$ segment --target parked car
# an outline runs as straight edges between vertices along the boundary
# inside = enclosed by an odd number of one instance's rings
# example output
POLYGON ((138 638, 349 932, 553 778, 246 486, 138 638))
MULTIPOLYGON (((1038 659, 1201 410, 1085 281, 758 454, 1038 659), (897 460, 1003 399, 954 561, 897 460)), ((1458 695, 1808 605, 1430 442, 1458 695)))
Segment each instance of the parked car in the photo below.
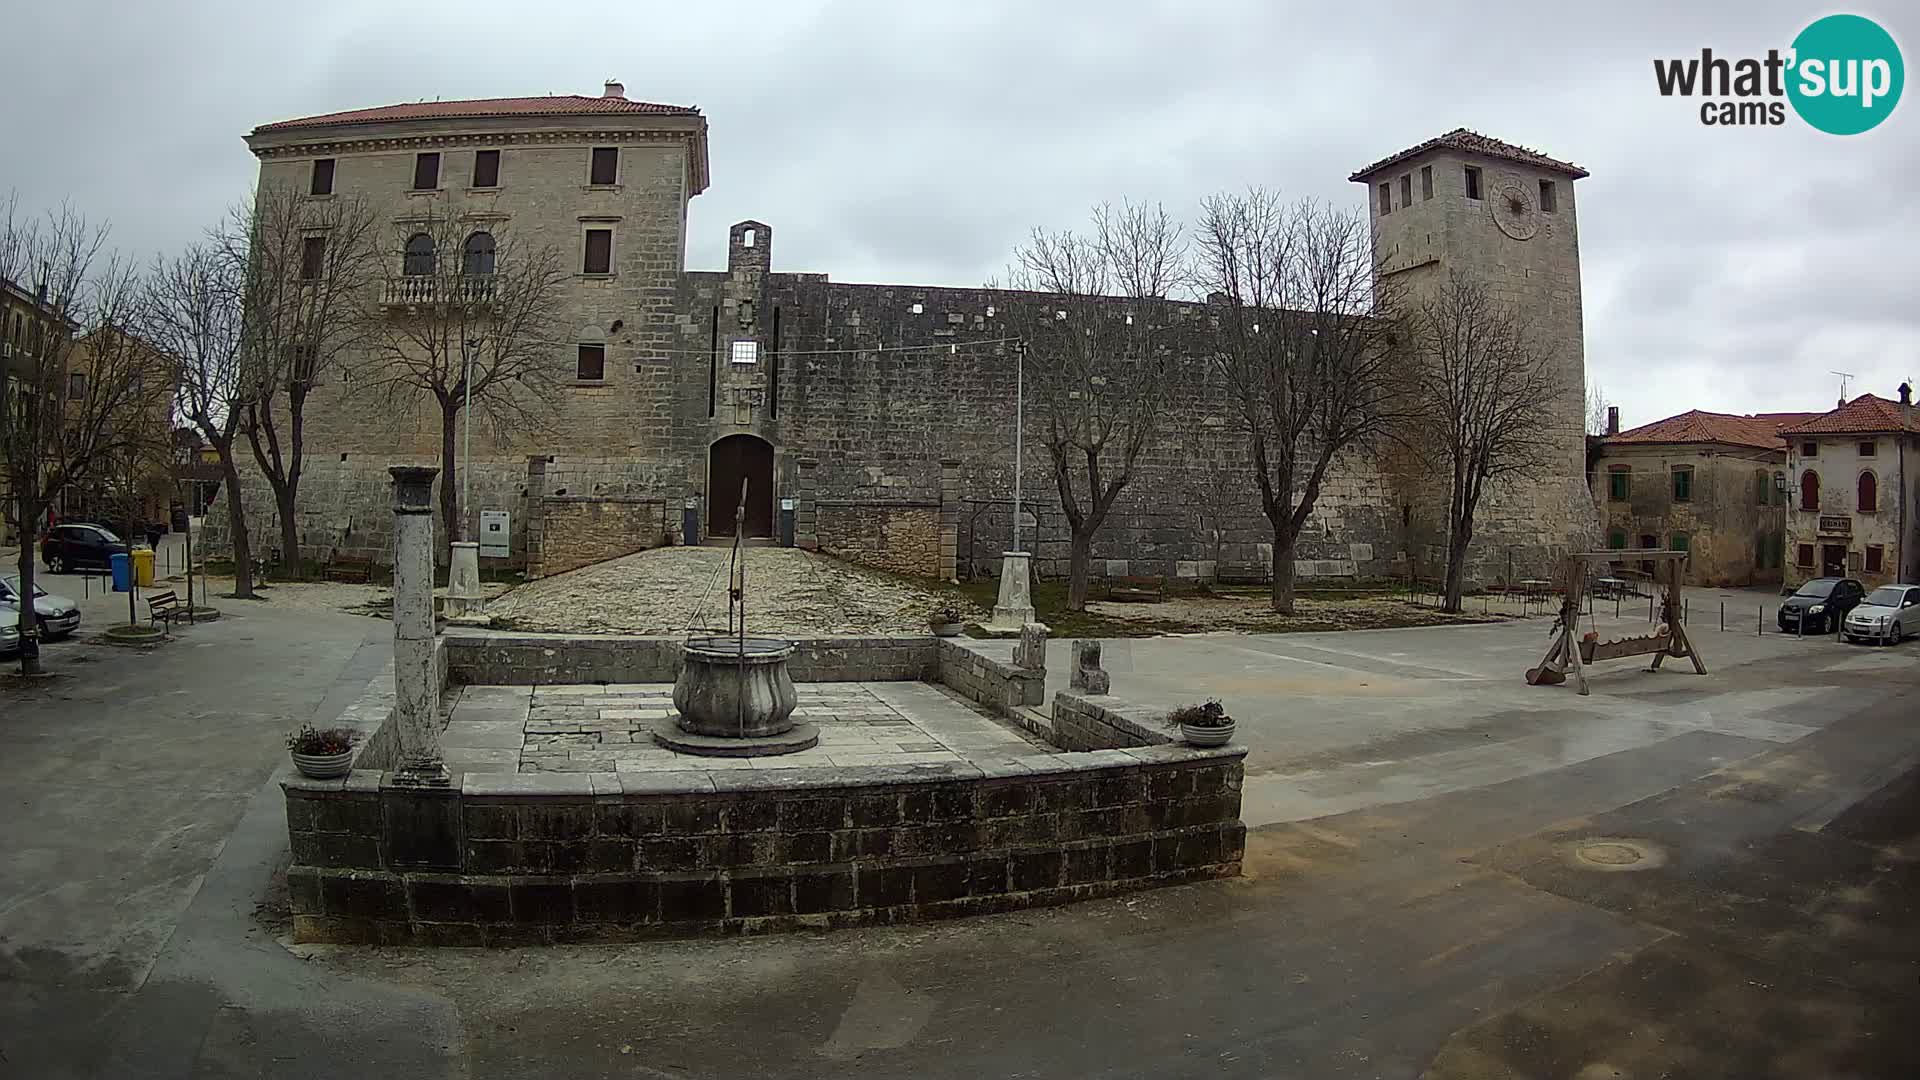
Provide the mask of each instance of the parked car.
POLYGON ((41 540, 41 557, 52 573, 60 573, 84 567, 111 568, 111 555, 129 552, 128 544, 110 530, 98 525, 79 523, 63 523, 52 528, 41 540))
POLYGON ((1865 594, 1865 588, 1857 579, 1826 577, 1809 580, 1783 602, 1777 615, 1778 627, 1785 632, 1828 633, 1841 625, 1840 619, 1860 603, 1865 594))
POLYGON ((1920 585, 1895 584, 1878 587, 1848 613, 1842 626, 1842 637, 1849 641, 1896 644, 1903 640, 1909 630, 1920 631, 1920 585))
MULTIPOLYGON (((49 594, 36 583, 34 609, 40 620, 43 637, 50 639, 67 637, 78 629, 82 617, 77 604, 67 597, 49 594)), ((21 579, 17 576, 0 577, 0 604, 11 605, 16 625, 21 588, 21 579)))
POLYGON ((17 607, 0 601, 0 657, 14 656, 19 650, 20 642, 18 623, 19 613, 17 607))

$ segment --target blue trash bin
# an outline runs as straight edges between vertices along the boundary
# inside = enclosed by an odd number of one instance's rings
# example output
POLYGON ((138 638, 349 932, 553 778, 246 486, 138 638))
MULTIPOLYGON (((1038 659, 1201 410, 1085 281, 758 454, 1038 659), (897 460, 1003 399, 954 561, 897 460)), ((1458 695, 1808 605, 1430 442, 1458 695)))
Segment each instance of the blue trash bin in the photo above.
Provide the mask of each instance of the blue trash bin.
POLYGON ((110 558, 113 592, 129 592, 132 586, 130 556, 124 552, 111 554, 110 558))

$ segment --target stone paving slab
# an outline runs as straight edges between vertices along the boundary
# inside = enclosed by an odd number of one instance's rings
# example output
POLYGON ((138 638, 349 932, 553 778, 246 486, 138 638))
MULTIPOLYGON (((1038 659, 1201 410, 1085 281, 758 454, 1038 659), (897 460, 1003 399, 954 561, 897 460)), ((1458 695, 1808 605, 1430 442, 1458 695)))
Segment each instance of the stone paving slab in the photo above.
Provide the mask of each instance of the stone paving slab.
POLYGON ((1059 751, 997 720, 940 686, 914 682, 798 683, 796 717, 819 726, 820 744, 803 752, 775 757, 730 759, 692 758, 663 748, 652 740, 651 726, 673 715, 670 684, 600 684, 524 687, 463 686, 449 692, 448 721, 442 737, 449 765, 467 772, 569 773, 611 775, 654 775, 689 771, 889 765, 992 764, 1017 771, 1021 761, 1059 751))

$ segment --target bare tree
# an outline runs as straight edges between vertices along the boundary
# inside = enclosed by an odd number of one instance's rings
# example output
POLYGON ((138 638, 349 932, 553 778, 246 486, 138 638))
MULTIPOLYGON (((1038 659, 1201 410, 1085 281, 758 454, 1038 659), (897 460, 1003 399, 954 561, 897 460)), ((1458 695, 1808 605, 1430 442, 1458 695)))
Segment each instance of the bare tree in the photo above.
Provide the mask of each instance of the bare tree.
POLYGON ((558 358, 558 297, 568 275, 557 247, 525 244, 503 228, 482 226, 455 216, 433 212, 400 225, 393 250, 404 273, 388 285, 393 312, 379 322, 368 343, 372 363, 365 387, 396 407, 412 407, 422 395, 431 398, 439 413, 441 442, 440 509, 449 544, 465 536, 464 508, 457 507, 459 425, 474 422, 469 407, 499 430, 546 426, 560 386, 575 373, 558 358))
MULTIPOLYGON (((119 329, 131 323, 138 291, 137 280, 129 265, 105 251, 106 230, 66 207, 38 219, 22 216, 11 196, 0 207, 0 287, 14 289, 14 309, 23 311, 25 331, 13 345, 0 398, 0 456, 9 484, 5 513, 22 538, 18 562, 22 597, 33 597, 36 566, 35 535, 63 493, 102 483, 128 463, 165 451, 164 423, 156 425, 150 397, 166 374, 155 370, 153 351, 119 329)), ((21 673, 39 674, 39 627, 32 603, 20 603, 21 673)))
POLYGON ((1604 435, 1608 433, 1608 406, 1603 387, 1595 381, 1588 379, 1585 390, 1585 413, 1586 433, 1590 435, 1604 435))
POLYGON ((298 491, 304 465, 305 407, 314 389, 334 373, 368 335, 380 277, 377 216, 366 202, 344 195, 316 201, 289 186, 261 188, 252 202, 237 209, 217 237, 222 254, 241 270, 242 363, 245 383, 240 428, 274 494, 279 527, 282 573, 304 575, 297 515, 298 491))
POLYGON ((218 455, 232 536, 237 598, 253 597, 251 542, 235 452, 241 426, 247 415, 256 385, 243 365, 243 347, 246 340, 243 305, 248 268, 220 248, 195 244, 173 259, 157 261, 148 277, 141 313, 142 334, 172 367, 178 413, 218 455))
POLYGON ((1564 380, 1550 353, 1532 340, 1517 309, 1492 299, 1484 283, 1455 271, 1408 313, 1409 333, 1418 355, 1406 369, 1409 382, 1426 406, 1419 424, 1425 430, 1418 444, 1430 448, 1450 477, 1447 519, 1447 558, 1444 582, 1444 611, 1460 611, 1467 551, 1472 539, 1475 513, 1490 481, 1538 467, 1553 455, 1558 431, 1550 418, 1564 411, 1568 396, 1579 391, 1564 380))
POLYGON ((1264 511, 1273 531, 1271 602, 1276 613, 1295 611, 1295 549, 1334 462, 1344 453, 1375 445, 1406 413, 1396 380, 1400 346, 1390 317, 1398 291, 1391 278, 1376 278, 1372 238, 1363 216, 1308 200, 1285 205, 1275 192, 1255 188, 1243 194, 1213 196, 1204 202, 1199 241, 1203 279, 1214 308, 1214 354, 1240 414, 1264 511))
POLYGON ((1029 350, 1026 379, 1045 419, 1041 434, 1069 528, 1069 610, 1085 609, 1093 538, 1108 518, 1115 501, 1134 478, 1141 454, 1154 440, 1172 367, 1173 293, 1186 282, 1186 240, 1181 226, 1159 205, 1125 203, 1094 210, 1091 234, 1035 229, 1027 244, 1016 250, 1008 278, 1015 289, 1042 294, 1008 297, 1009 317, 1029 350))

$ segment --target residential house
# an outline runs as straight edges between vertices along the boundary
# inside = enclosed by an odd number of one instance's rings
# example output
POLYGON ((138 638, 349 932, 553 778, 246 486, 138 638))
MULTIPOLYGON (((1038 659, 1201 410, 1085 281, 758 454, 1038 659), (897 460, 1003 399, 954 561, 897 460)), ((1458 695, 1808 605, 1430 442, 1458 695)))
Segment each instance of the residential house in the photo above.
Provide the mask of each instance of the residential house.
POLYGON ((1618 430, 1617 410, 1609 410, 1609 433, 1597 440, 1589 473, 1607 547, 1614 549, 1665 549, 1689 551, 1684 579, 1696 585, 1731 586, 1778 583, 1782 578, 1786 544, 1787 448, 1780 430, 1818 415, 1809 413, 1729 414, 1692 410, 1623 432, 1618 430))
POLYGON ((1854 576, 1871 586, 1897 581, 1920 582, 1920 455, 1920 423, 1911 400, 1911 386, 1902 383, 1897 402, 1866 393, 1828 412, 1786 429, 1792 502, 1786 525, 1792 555, 1786 579, 1790 586, 1819 576, 1854 576))

